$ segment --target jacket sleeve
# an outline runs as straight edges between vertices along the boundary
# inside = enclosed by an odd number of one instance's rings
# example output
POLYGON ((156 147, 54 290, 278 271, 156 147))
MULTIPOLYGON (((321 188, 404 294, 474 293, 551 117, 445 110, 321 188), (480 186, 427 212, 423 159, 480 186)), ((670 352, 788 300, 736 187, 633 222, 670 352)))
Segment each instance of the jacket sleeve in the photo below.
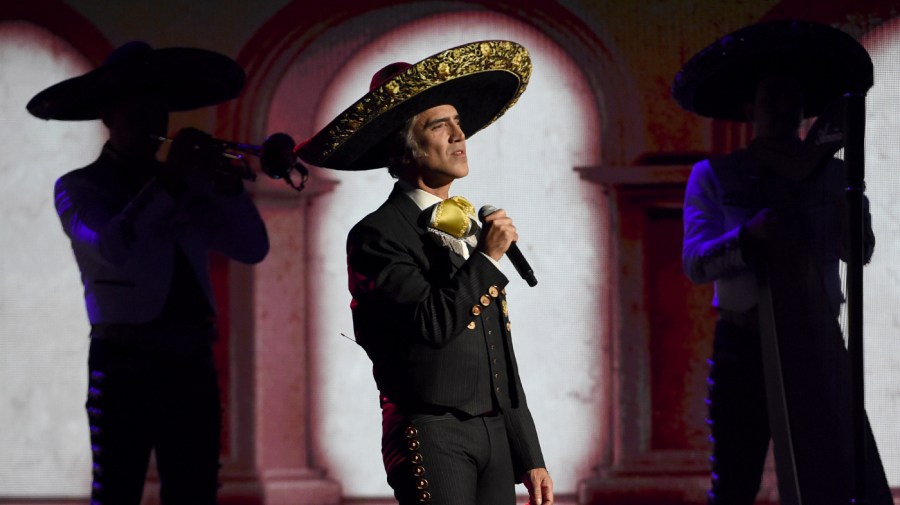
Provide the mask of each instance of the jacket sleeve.
POLYGON ((235 195, 214 195, 213 200, 213 211, 210 216, 210 247, 230 258, 248 264, 258 263, 264 259, 269 249, 269 242, 266 228, 255 204, 247 192, 242 190, 235 195))
POLYGON ((423 343, 436 347, 443 347, 464 332, 471 319, 471 309, 490 285, 504 287, 509 280, 482 254, 473 254, 449 280, 430 278, 421 253, 417 254, 411 248, 417 245, 406 245, 400 240, 371 226, 357 225, 350 233, 347 244, 349 288, 356 304, 365 304, 370 311, 381 311, 396 318, 391 325, 401 328, 404 334, 413 335, 423 343))
MULTIPOLYGON (((835 174, 840 174, 840 180, 834 183, 838 193, 837 197, 838 229, 840 244, 840 259, 845 262, 849 261, 850 223, 850 209, 847 194, 848 183, 844 161, 835 158, 830 161, 829 169, 835 174)), ((874 252, 875 242, 875 237, 872 225, 872 217, 870 209, 870 201, 864 193, 862 197, 863 227, 863 263, 868 265, 874 252)))
POLYGON ((687 184, 683 209, 684 232, 682 258, 684 271, 690 280, 696 283, 706 283, 729 275, 746 271, 749 267, 741 251, 741 226, 727 229, 724 210, 721 204, 720 189, 709 161, 705 159, 694 166, 687 184))
POLYGON ((870 262, 874 252, 875 242, 876 241, 872 224, 872 218, 870 210, 870 204, 868 199, 864 194, 863 198, 864 212, 864 262, 866 264, 870 262))
MULTIPOLYGON (((868 264, 873 256, 875 244, 875 237, 872 225, 872 218, 870 210, 870 203, 867 196, 863 195, 863 260, 864 264, 868 264)), ((849 210, 846 203, 843 199, 840 211, 846 216, 842 220, 842 228, 841 259, 845 262, 849 260, 849 240, 850 236, 849 231, 849 210)))
POLYGON ((521 478, 527 471, 537 468, 544 468, 545 464, 534 422, 530 411, 525 400, 524 394, 520 389, 521 400, 517 407, 505 410, 504 415, 512 457, 516 482, 521 484, 521 478))
POLYGON ((55 186, 55 206, 65 232, 70 238, 74 248, 87 253, 97 261, 113 266, 122 266, 131 255, 137 237, 143 234, 158 233, 160 229, 159 224, 175 210, 175 201, 155 179, 150 181, 122 208, 93 181, 73 174, 59 178, 55 186))

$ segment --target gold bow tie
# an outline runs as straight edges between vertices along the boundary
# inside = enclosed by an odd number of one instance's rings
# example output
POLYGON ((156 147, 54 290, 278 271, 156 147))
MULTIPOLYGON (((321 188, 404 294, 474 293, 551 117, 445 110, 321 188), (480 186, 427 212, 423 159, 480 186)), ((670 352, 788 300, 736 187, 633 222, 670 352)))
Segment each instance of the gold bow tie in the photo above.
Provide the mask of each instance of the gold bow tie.
POLYGON ((460 196, 455 196, 447 199, 436 205, 433 209, 429 223, 429 227, 446 233, 458 239, 463 239, 477 234, 480 228, 476 218, 474 206, 467 200, 460 196))
POLYGON ((428 224, 428 235, 440 245, 449 249, 465 259, 469 257, 468 246, 475 247, 477 243, 477 237, 480 227, 475 216, 474 206, 464 198, 458 196, 449 198, 431 207, 431 212, 428 224))

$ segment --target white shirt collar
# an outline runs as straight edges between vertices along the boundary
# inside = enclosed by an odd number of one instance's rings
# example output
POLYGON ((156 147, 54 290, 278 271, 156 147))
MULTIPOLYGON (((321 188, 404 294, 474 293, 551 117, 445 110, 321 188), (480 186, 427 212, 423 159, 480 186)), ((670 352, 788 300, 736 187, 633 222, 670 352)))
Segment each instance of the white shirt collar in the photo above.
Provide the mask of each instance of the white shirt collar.
POLYGON ((437 196, 415 187, 404 181, 398 179, 395 185, 405 193, 408 197, 412 199, 421 210, 423 210, 442 201, 442 199, 437 196))

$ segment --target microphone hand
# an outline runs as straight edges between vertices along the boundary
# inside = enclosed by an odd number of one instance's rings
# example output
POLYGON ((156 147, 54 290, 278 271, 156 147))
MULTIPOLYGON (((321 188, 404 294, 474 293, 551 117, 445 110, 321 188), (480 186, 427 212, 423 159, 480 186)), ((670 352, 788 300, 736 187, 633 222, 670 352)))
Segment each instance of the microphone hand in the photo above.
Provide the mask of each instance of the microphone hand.
POLYGON ((533 271, 516 244, 518 235, 512 221, 502 209, 498 209, 490 205, 485 205, 479 211, 479 217, 483 224, 482 236, 479 241, 479 249, 489 256, 497 261, 505 253, 517 271, 528 284, 533 287, 537 284, 533 271))
POLYGON ((498 262, 508 250, 510 246, 518 237, 515 227, 512 222, 512 219, 507 216, 504 210, 492 208, 493 210, 487 214, 483 214, 484 208, 479 213, 479 217, 483 224, 481 236, 479 238, 477 248, 498 262))

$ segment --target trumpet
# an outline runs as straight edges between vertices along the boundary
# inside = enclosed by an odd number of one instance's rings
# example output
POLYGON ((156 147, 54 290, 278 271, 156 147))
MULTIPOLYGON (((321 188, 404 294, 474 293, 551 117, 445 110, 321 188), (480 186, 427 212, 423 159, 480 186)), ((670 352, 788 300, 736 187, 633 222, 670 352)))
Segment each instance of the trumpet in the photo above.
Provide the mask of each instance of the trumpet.
MULTIPOLYGON (((259 158, 261 171, 271 178, 276 180, 283 179, 290 187, 299 192, 303 190, 309 176, 309 170, 300 161, 294 152, 295 142, 287 133, 274 133, 265 139, 262 145, 254 145, 212 138, 213 142, 221 146, 222 150, 220 154, 224 157, 241 163, 240 175, 244 180, 256 181, 256 174, 248 165, 243 155, 251 155, 259 158), (290 174, 295 171, 299 174, 299 182, 295 183, 290 174)), ((173 142, 171 138, 153 135, 152 137, 163 142, 173 142)))

